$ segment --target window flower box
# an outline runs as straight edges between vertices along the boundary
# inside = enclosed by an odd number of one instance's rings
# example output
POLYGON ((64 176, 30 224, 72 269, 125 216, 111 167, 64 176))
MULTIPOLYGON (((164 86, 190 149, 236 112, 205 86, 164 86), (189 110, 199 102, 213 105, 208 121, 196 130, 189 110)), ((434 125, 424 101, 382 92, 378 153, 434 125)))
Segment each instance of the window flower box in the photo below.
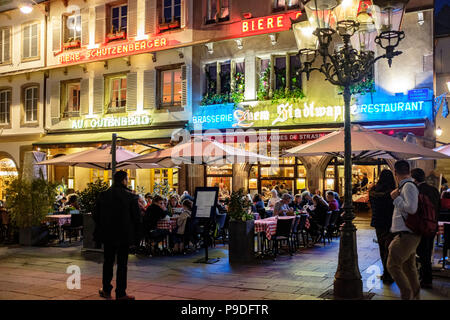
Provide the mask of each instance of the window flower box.
POLYGON ((80 48, 81 46, 81 41, 79 40, 75 40, 73 41, 69 41, 63 44, 63 48, 64 50, 68 50, 76 48, 80 48))
POLYGON ((120 31, 116 32, 108 33, 106 37, 107 42, 108 42, 121 39, 126 39, 126 32, 124 31, 120 31))
POLYGON ((176 20, 176 21, 165 23, 163 23, 159 24, 159 30, 162 31, 166 31, 171 29, 175 29, 180 27, 180 21, 176 20))

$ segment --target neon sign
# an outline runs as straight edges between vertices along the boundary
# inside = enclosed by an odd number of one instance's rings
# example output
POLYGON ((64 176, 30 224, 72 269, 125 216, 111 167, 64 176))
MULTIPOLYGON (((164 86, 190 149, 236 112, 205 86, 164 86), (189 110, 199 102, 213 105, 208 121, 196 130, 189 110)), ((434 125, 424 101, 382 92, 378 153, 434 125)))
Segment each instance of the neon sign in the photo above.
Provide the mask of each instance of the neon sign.
POLYGON ((129 55, 137 53, 141 53, 159 50, 169 46, 169 41, 164 37, 160 38, 145 40, 122 42, 98 48, 81 50, 64 53, 61 53, 58 57, 58 61, 60 64, 75 63, 85 61, 93 61, 117 57, 129 55))
POLYGON ((140 115, 136 116, 108 117, 88 119, 72 120, 71 123, 71 129, 102 128, 132 126, 146 125, 150 124, 152 119, 149 115, 140 115))
POLYGON ((290 18, 294 19, 298 18, 301 14, 301 12, 293 12, 291 13, 257 18, 246 20, 241 21, 241 32, 244 34, 254 34, 265 33, 284 30, 288 30, 291 27, 290 18))
MULTIPOLYGON (((313 101, 304 101, 297 103, 282 103, 277 105, 273 105, 269 102, 261 102, 254 106, 242 106, 236 109, 233 104, 217 105, 204 106, 193 112, 192 124, 201 124, 203 129, 218 128, 216 129, 237 128, 294 126, 299 126, 307 124, 320 124, 343 123, 344 106, 340 104, 326 105, 318 105, 313 101)), ((351 106, 351 115, 352 121, 359 122, 370 122, 420 119, 431 118, 432 102, 428 100, 415 100, 417 101, 404 100, 392 101, 386 98, 386 101, 382 101, 370 103, 355 104, 351 106)))

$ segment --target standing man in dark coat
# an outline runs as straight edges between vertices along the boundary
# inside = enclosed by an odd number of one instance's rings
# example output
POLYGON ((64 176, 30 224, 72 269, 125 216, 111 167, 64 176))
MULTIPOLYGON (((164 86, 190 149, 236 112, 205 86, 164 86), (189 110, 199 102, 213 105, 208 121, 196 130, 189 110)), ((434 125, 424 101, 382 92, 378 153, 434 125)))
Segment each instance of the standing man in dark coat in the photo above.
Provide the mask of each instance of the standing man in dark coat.
POLYGON ((107 190, 99 194, 93 216, 96 225, 95 240, 104 244, 103 284, 103 288, 99 290, 100 296, 111 300, 113 268, 116 257, 117 257, 116 295, 116 300, 134 300, 134 297, 126 294, 127 280, 127 264, 128 260, 129 246, 134 244, 135 238, 135 232, 140 220, 140 215, 138 202, 138 198, 127 188, 128 182, 128 177, 126 171, 119 171, 115 173, 113 185, 107 190))
MULTIPOLYGON (((420 284, 422 288, 432 288, 432 257, 433 245, 435 234, 428 237, 422 236, 421 240, 417 248, 416 252, 419 257, 420 264, 421 266, 419 272, 420 280, 420 284)), ((425 194, 429 199, 434 206, 436 220, 439 213, 440 207, 440 195, 438 189, 431 185, 426 182, 425 173, 422 169, 416 168, 411 171, 411 176, 415 181, 418 187, 420 193, 425 194)))

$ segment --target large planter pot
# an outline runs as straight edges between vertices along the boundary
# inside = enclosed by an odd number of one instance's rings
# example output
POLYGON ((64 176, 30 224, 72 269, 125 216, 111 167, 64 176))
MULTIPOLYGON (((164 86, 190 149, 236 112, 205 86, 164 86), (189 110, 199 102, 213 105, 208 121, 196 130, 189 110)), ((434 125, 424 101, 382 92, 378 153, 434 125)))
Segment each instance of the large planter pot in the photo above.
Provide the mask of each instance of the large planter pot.
POLYGON ((95 228, 95 223, 90 213, 85 213, 87 214, 82 214, 83 218, 83 250, 94 251, 101 251, 102 249, 101 245, 98 244, 94 241, 93 236, 95 228))
POLYGON ((19 243, 20 245, 29 246, 33 246, 45 241, 45 238, 48 237, 48 231, 45 229, 39 226, 34 226, 36 227, 20 228, 19 235, 19 243))
POLYGON ((254 223, 253 219, 248 221, 229 221, 229 263, 248 263, 254 261, 254 223))

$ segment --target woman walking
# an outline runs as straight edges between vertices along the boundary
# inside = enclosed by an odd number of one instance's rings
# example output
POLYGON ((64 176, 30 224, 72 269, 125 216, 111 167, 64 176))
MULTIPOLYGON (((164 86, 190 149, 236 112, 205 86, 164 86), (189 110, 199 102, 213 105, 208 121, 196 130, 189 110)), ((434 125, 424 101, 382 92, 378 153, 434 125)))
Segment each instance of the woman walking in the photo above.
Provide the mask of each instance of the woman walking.
POLYGON ((378 243, 383 267, 382 281, 389 284, 394 282, 386 267, 386 265, 388 254, 388 249, 392 236, 390 232, 392 221, 392 217, 394 208, 393 201, 390 194, 396 187, 396 185, 393 173, 390 170, 386 169, 381 171, 379 179, 376 185, 373 186, 369 192, 369 199, 372 211, 371 226, 375 228, 378 243))

